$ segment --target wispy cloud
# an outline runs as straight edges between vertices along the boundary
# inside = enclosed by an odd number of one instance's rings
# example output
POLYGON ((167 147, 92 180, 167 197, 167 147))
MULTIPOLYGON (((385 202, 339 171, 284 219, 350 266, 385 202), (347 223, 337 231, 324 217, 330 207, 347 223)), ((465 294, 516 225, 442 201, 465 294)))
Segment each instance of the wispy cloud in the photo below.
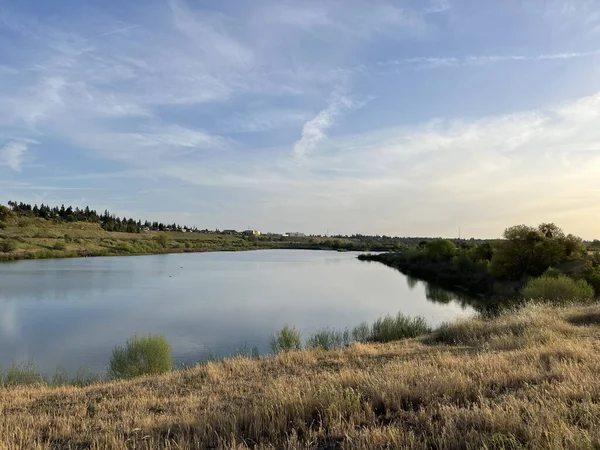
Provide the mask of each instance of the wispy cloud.
POLYGON ((356 67, 356 70, 362 71, 372 69, 382 69, 386 70, 405 69, 430 69, 447 68, 471 66, 480 66, 490 64, 506 62, 531 62, 551 60, 565 60, 595 57, 600 55, 600 50, 593 51, 530 55, 483 55, 473 56, 451 57, 447 56, 441 57, 436 57, 424 56, 382 61, 378 62, 374 65, 356 67))
MULTIPOLYGON (((563 14, 547 13, 544 2, 520 2, 495 15, 495 6, 463 0, 379 0, 367 6, 363 0, 266 0, 255 5, 170 0, 153 2, 142 12, 137 8, 112 9, 110 2, 67 9, 58 2, 54 7, 65 14, 24 14, 25 8, 5 7, 0 13, 0 33, 10 38, 0 41, 0 163, 7 179, 0 192, 33 198, 41 192, 55 193, 57 202, 80 199, 80 184, 90 185, 85 197, 118 212, 119 206, 146 212, 161 206, 157 213, 177 221, 183 211, 198 211, 198 225, 222 228, 251 215, 257 227, 320 230, 328 226, 341 232, 384 232, 390 234, 441 234, 446 224, 459 219, 471 221, 474 235, 497 235, 508 222, 534 221, 557 208, 545 206, 553 202, 566 210, 576 203, 589 218, 598 192, 593 177, 598 168, 598 97, 584 97, 600 89, 591 61, 600 56, 593 32, 600 7, 595 1, 574 4, 563 14), (542 72, 554 62, 569 70, 542 72), (563 35, 556 25, 561 19, 570 25, 563 35), (154 186, 160 186, 151 200, 143 194, 154 186), (44 165, 44 172, 29 165, 32 160, 44 165)), ((565 3, 551 0, 554 9, 565 3)))
POLYGON ((6 144, 0 149, 0 165, 4 165, 7 166, 14 171, 19 172, 22 170, 23 162, 24 162, 28 147, 28 142, 19 141, 14 141, 6 144))
POLYGON ((140 24, 136 24, 134 25, 133 25, 121 28, 103 33, 99 34, 95 36, 97 38, 125 32, 136 28, 140 27, 140 24))
POLYGON ((322 110, 313 118, 305 123, 303 127, 301 139, 296 142, 294 146, 294 154, 297 159, 301 160, 313 151, 318 145, 322 141, 327 138, 327 130, 333 126, 335 119, 339 117, 363 106, 365 102, 361 102, 341 93, 335 92, 332 96, 326 108, 322 110))

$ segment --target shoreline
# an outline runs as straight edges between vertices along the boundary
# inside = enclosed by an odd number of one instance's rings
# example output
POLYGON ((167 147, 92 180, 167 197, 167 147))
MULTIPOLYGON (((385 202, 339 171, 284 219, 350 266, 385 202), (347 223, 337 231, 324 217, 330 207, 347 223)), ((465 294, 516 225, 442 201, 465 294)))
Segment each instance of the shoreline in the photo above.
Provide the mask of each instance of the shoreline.
POLYGON ((600 326, 599 305, 555 307, 534 304, 494 319, 475 318, 452 323, 425 336, 386 343, 358 343, 341 349, 288 351, 266 358, 236 357, 163 374, 95 384, 84 387, 38 385, 0 389, 0 441, 18 448, 182 448, 350 448, 365 449, 374 447, 429 448, 450 442, 461 448, 586 448, 600 443, 600 414, 596 397, 589 394, 600 390, 600 356, 593 345, 600 326))

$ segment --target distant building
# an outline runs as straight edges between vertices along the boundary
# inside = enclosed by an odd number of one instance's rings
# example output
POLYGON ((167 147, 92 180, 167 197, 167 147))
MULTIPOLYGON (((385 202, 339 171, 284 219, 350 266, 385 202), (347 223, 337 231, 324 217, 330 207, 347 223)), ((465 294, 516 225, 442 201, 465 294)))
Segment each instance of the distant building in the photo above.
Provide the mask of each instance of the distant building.
POLYGON ((261 235, 260 231, 256 230, 247 230, 243 231, 243 233, 244 235, 259 236, 261 235))
POLYGON ((293 237, 305 237, 306 235, 306 234, 299 232, 287 232, 289 233, 285 233, 284 236, 293 237))

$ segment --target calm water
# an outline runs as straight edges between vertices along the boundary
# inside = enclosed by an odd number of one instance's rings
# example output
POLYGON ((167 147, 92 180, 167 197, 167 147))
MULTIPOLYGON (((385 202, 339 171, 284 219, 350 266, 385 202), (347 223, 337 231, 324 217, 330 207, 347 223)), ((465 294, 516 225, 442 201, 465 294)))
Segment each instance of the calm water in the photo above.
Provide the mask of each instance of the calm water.
POLYGON ((0 365, 6 367, 14 360, 33 359, 43 371, 52 372, 58 364, 73 373, 80 365, 99 372, 105 368, 113 346, 122 343, 135 332, 150 332, 164 334, 172 345, 176 363, 191 362, 203 359, 209 354, 227 355, 245 346, 267 352, 269 335, 287 323, 295 325, 306 336, 324 326, 344 328, 375 319, 381 315, 400 311, 409 315, 424 315, 432 325, 474 313, 470 307, 457 301, 453 295, 410 278, 381 264, 360 262, 354 253, 276 250, 232 253, 206 253, 128 257, 27 261, 0 264, 0 365))

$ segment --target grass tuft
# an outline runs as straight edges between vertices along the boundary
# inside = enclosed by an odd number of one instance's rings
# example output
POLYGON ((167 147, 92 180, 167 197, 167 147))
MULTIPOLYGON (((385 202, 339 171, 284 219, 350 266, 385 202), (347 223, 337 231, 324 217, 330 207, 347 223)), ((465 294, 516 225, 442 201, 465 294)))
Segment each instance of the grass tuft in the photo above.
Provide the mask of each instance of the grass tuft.
POLYGON ((373 324, 371 328, 371 333, 369 340, 375 342, 387 342, 409 338, 413 338, 422 335, 430 333, 431 329, 424 318, 419 316, 412 318, 406 316, 399 312, 396 317, 387 316, 377 319, 373 324))

